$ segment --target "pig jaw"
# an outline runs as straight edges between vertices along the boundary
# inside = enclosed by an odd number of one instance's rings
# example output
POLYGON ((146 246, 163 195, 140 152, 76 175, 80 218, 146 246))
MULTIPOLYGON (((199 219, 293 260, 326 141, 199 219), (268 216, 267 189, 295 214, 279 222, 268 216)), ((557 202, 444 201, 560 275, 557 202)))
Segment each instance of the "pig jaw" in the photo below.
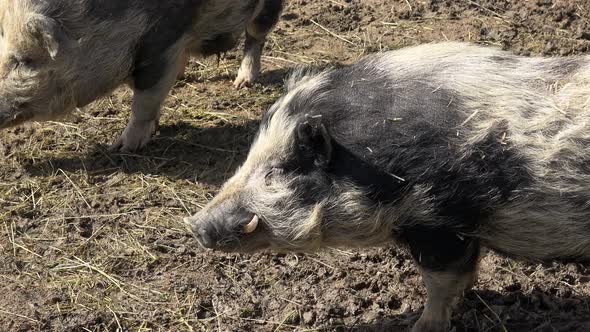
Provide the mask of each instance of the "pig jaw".
POLYGON ((55 120, 69 113, 75 108, 76 102, 76 96, 73 94, 74 88, 71 84, 66 83, 68 78, 55 75, 56 70, 54 67, 23 77, 17 77, 0 81, 0 129, 17 126, 28 121, 40 121, 55 120))
POLYGON ((33 118, 33 115, 25 112, 6 112, 4 113, 0 113, 0 129, 4 129, 12 127, 17 126, 33 118))
POLYGON ((45 121, 54 120, 64 116, 74 109, 74 103, 68 96, 62 95, 52 96, 38 99, 44 102, 37 102, 33 100, 16 105, 12 102, 0 101, 0 129, 4 129, 17 126, 29 121, 45 121))
POLYGON ((19 104, 15 105, 15 103, 7 98, 2 98, 0 101, 0 129, 3 129, 16 126, 21 124, 29 120, 34 118, 34 113, 29 108, 26 103, 19 104))
POLYGON ((191 217, 184 218, 184 222, 200 245, 204 248, 228 252, 250 252, 262 249, 268 246, 266 231, 262 221, 259 216, 241 207, 227 206, 234 205, 230 202, 223 202, 221 207, 207 208, 191 217))
POLYGON ((258 215, 243 208, 233 210, 224 208, 228 205, 223 202, 218 206, 208 206, 193 216, 184 218, 184 223, 197 241, 203 248, 227 252, 250 253, 267 249, 277 252, 314 252, 322 247, 321 242, 320 220, 322 207, 319 205, 311 211, 311 215, 305 210, 305 214, 294 212, 293 218, 272 216, 270 220, 264 219, 258 215))

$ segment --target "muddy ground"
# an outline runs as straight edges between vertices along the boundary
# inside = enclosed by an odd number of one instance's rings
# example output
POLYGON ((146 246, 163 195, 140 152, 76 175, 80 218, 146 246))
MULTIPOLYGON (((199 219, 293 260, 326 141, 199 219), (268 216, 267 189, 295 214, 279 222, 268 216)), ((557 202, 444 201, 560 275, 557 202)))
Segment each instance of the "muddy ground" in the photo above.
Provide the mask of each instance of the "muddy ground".
MULTIPOLYGON (((393 248, 366 250, 333 250, 315 255, 242 255, 205 252, 199 249, 181 225, 180 218, 200 209, 243 159, 262 113, 281 92, 285 73, 296 64, 322 64, 353 61, 368 53, 431 41, 467 40, 509 49, 520 54, 570 55, 586 53, 590 46, 590 1, 572 0, 400 0, 292 0, 266 47, 262 82, 247 90, 235 91, 230 83, 238 68, 239 51, 226 54, 217 65, 216 59, 194 60, 166 103, 160 130, 151 144, 136 154, 109 153, 107 148, 124 127, 129 116, 130 92, 124 88, 76 113, 63 122, 51 122, 0 132, 0 331, 405 331, 422 311, 425 290, 406 252, 393 248)), ((455 331, 590 331, 590 272, 586 266, 525 264, 491 254, 483 260, 481 276, 474 292, 468 293, 452 319, 455 331)))

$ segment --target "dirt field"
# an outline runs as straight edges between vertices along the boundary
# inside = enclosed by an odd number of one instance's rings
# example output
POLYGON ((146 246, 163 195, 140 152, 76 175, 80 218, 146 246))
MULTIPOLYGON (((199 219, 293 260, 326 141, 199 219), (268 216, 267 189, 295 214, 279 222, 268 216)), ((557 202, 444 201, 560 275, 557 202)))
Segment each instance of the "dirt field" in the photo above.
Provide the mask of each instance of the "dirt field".
MULTIPOLYGON (((200 250, 183 228, 181 218, 201 208, 244 157, 260 116, 281 93, 285 73, 296 64, 321 64, 353 61, 368 53, 431 41, 466 40, 502 47, 521 54, 571 55, 587 52, 590 46, 590 0, 292 0, 266 47, 262 81, 249 90, 234 91, 231 83, 240 59, 239 51, 225 55, 217 65, 216 59, 193 60, 184 79, 177 84, 165 106, 161 129, 151 144, 137 154, 108 153, 107 148, 124 127, 129 116, 130 93, 126 88, 74 114, 63 123, 46 123, 0 132, 0 331, 405 331, 421 313, 425 291, 409 256, 400 249, 334 250, 314 255, 275 255, 267 252, 254 255, 219 254, 200 250)), ((524 264, 490 254, 483 261, 479 283, 459 307, 452 320, 455 331, 590 331, 590 271, 586 266, 524 264)))

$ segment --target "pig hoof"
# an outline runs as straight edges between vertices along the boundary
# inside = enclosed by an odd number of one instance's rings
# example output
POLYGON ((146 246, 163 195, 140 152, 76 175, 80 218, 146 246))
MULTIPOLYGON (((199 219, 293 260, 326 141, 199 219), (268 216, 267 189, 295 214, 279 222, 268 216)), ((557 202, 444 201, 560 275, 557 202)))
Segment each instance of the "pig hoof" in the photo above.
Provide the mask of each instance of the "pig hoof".
POLYGON ((234 86, 236 89, 240 89, 249 87, 255 82, 257 77, 253 73, 249 72, 244 72, 240 71, 237 76, 234 82, 234 86))
POLYGON ((431 321, 427 321, 419 320, 413 327, 410 332, 445 332, 449 331, 449 324, 443 323, 445 322, 431 321))
POLYGON ((151 137, 155 131, 156 127, 156 121, 149 121, 141 124, 135 123, 130 123, 124 131, 119 139, 115 143, 111 145, 110 150, 113 151, 132 152, 142 148, 150 141, 151 137))

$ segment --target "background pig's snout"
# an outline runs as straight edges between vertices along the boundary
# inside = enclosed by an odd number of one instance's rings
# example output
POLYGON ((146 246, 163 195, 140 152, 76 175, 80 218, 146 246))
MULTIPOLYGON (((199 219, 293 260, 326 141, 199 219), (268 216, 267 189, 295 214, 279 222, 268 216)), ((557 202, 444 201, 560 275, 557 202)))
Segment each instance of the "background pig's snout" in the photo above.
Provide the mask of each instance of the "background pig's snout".
POLYGON ((10 104, 5 101, 1 99, 0 100, 0 127, 5 127, 9 125, 10 123, 14 121, 15 115, 12 108, 11 109, 10 104))
POLYGON ((28 108, 29 104, 25 102, 16 102, 6 98, 0 98, 0 128, 4 128, 14 126, 31 119, 33 115, 28 108))

